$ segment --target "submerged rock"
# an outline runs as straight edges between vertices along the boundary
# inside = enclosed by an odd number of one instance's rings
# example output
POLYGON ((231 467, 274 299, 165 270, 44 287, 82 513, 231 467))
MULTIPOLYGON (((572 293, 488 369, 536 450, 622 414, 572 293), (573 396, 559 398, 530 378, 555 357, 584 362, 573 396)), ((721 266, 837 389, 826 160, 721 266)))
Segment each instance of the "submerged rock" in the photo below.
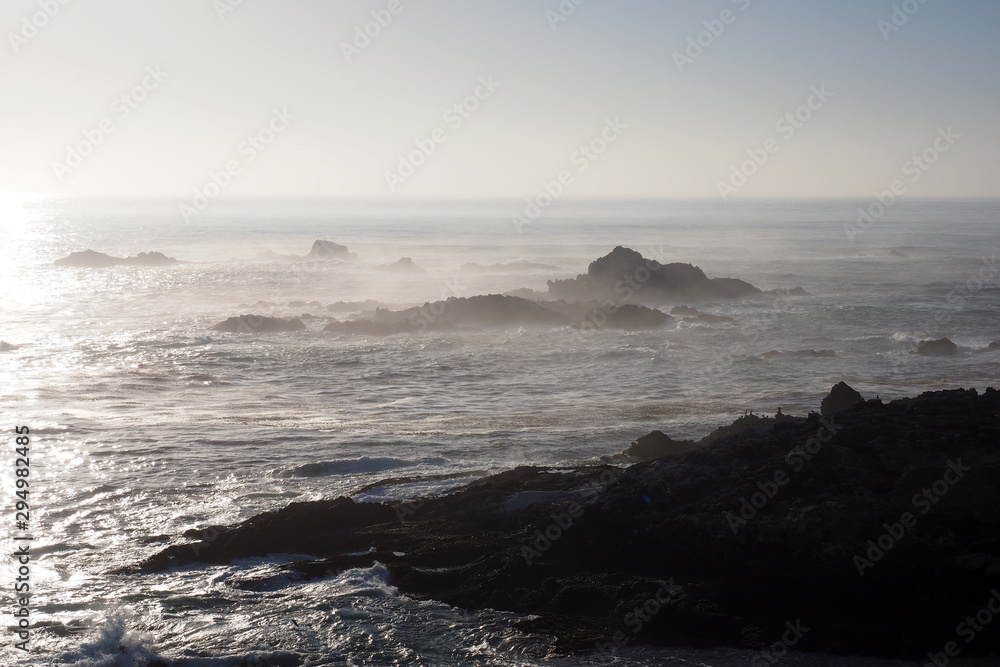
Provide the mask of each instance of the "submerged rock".
POLYGON ((307 328, 300 318, 284 318, 260 316, 252 315, 241 315, 237 317, 231 317, 213 327, 215 331, 234 333, 268 333, 301 331, 307 328))
POLYGON ((71 253, 69 256, 55 261, 55 265, 84 268, 100 268, 116 266, 141 266, 148 267, 169 266, 181 264, 179 260, 169 257, 159 252, 140 253, 134 257, 119 258, 88 249, 84 251, 71 253))
POLYGON ((925 356, 950 356, 958 353, 957 345, 947 338, 933 340, 924 340, 919 342, 917 347, 914 351, 915 354, 925 356))
POLYGON ((847 409, 852 407, 856 404, 865 402, 863 396, 858 392, 842 381, 832 387, 828 395, 822 399, 820 414, 824 417, 832 416, 847 409))
POLYGON ((692 299, 703 300, 732 300, 761 292, 756 287, 741 280, 729 278, 708 278, 700 268, 689 264, 675 263, 663 265, 653 260, 648 260, 634 250, 618 246, 609 254, 590 263, 587 274, 582 274, 573 279, 548 281, 550 296, 571 300, 612 299, 634 303, 654 303, 666 300, 692 299))
MULTIPOLYGON (((779 639, 790 621, 807 629, 795 649, 920 660, 954 640, 954 625, 984 606, 1000 583, 1000 420, 1000 392, 939 391, 888 403, 859 403, 837 414, 835 424, 820 417, 783 417, 745 428, 687 452, 622 469, 606 465, 557 470, 523 467, 486 477, 444 495, 405 502, 357 502, 349 498, 293 503, 188 543, 168 546, 122 573, 156 572, 195 563, 218 564, 281 553, 309 554, 312 558, 275 566, 275 573, 230 578, 228 585, 251 590, 271 590, 381 562, 401 593, 468 609, 494 609, 528 616, 517 622, 521 630, 555 636, 557 650, 586 653, 623 632, 626 614, 649 603, 647 620, 627 635, 632 642, 663 645, 761 647, 779 639)), ((1000 634, 985 631, 963 650, 963 657, 1000 651, 1000 634)))

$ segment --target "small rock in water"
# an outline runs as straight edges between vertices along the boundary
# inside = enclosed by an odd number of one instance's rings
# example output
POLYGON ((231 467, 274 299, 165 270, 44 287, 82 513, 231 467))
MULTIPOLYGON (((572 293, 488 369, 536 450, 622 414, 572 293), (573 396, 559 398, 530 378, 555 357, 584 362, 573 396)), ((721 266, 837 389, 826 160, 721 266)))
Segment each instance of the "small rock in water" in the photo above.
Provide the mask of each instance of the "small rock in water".
POLYGON ((957 354, 958 350, 957 345, 947 338, 935 340, 928 340, 920 341, 914 353, 923 356, 948 356, 957 354))

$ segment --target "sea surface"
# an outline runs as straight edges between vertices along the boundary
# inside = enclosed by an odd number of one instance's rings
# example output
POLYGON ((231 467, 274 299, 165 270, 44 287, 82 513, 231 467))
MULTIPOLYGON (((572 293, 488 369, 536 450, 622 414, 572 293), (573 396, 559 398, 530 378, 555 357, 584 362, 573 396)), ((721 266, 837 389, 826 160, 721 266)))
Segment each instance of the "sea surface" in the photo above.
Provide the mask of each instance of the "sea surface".
MULTIPOLYGON (((698 437, 748 412, 806 414, 840 379, 883 401, 935 389, 995 386, 1000 375, 1000 351, 985 351, 1000 335, 1000 204, 980 201, 900 202, 851 240, 845 230, 871 202, 580 202, 555 205, 519 231, 510 218, 525 202, 351 202, 215 201, 206 211, 185 221, 176 202, 0 198, 0 339, 15 347, 0 352, 0 405, 4 429, 0 479, 4 554, 14 550, 14 425, 30 426, 32 636, 29 655, 13 648, 13 559, 1 561, 0 598, 5 621, 0 643, 0 665, 142 666, 159 658, 190 666, 273 665, 748 665, 759 656, 750 651, 625 648, 614 656, 556 657, 545 639, 518 634, 510 614, 469 612, 399 594, 379 567, 253 593, 230 585, 235 578, 268 571, 295 554, 140 576, 108 574, 154 553, 189 529, 232 523, 293 502, 349 494, 371 501, 439 493, 483 474, 523 464, 566 466, 616 454, 653 428, 677 438, 698 437), (711 277, 738 277, 769 291, 802 286, 809 296, 762 295, 730 303, 689 304, 736 320, 731 324, 675 323, 662 330, 644 332, 527 328, 371 337, 323 334, 324 317, 347 318, 359 308, 335 303, 372 300, 400 308, 443 298, 546 288, 546 280, 575 276, 620 244, 660 261, 696 263, 711 277), (155 250, 189 263, 164 268, 122 267, 91 269, 56 267, 53 260, 87 248, 122 257, 155 250), (244 314, 306 317, 309 331, 289 334, 224 334, 211 330, 221 319, 244 314), (359 256, 356 263, 319 262, 265 254, 306 255, 317 238, 344 244, 359 256), (921 338, 946 336, 959 346, 958 356, 934 358, 910 354, 921 338), (452 479, 358 489, 385 477, 463 474, 452 479), (470 271, 467 266, 522 261, 545 264, 553 268, 470 271), (406 256, 427 272, 401 276, 379 268, 406 256)), ((919 663, 792 654, 780 664, 875 666, 919 663)))

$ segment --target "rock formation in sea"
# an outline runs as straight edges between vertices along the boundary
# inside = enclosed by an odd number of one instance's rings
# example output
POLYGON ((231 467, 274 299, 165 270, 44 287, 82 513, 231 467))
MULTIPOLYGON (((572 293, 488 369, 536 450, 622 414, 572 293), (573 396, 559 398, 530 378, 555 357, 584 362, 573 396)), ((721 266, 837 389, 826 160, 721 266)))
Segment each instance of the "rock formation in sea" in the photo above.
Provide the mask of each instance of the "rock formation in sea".
POLYGON ((308 259, 317 260, 331 260, 354 261, 358 259, 357 255, 349 250, 347 247, 330 241, 322 240, 316 240, 307 256, 308 259))
POLYGON ((410 257, 403 257, 395 262, 390 264, 377 267, 380 270, 389 272, 409 274, 420 274, 425 273, 424 269, 418 265, 410 257))
POLYGON ((235 317, 231 317, 224 321, 217 324, 212 328, 216 331, 234 333, 270 333, 302 331, 307 328, 300 318, 280 318, 248 314, 235 317))
POLYGON ((933 340, 920 340, 914 353, 922 356, 950 356, 958 353, 957 345, 948 338, 933 340))
POLYGON ((589 265, 588 272, 573 279, 548 281, 549 294, 554 298, 570 300, 601 300, 612 299, 627 303, 659 303, 665 301, 691 300, 700 301, 730 301, 761 292, 746 281, 730 278, 708 278, 701 269, 690 264, 674 263, 664 265, 645 258, 634 250, 618 246, 607 255, 596 260, 589 265))
POLYGON ((374 335, 387 335, 412 332, 530 326, 575 326, 582 329, 647 329, 665 325, 673 319, 669 315, 644 306, 615 304, 603 304, 596 302, 535 301, 517 297, 494 294, 470 297, 455 297, 399 311, 377 309, 374 314, 350 321, 331 321, 324 330, 329 332, 374 335))
POLYGON ((88 249, 81 252, 73 252, 69 256, 54 261, 55 265, 62 266, 85 268, 100 268, 116 266, 140 266, 147 267, 170 266, 184 263, 176 259, 167 256, 159 252, 140 253, 136 256, 123 258, 116 257, 88 249))
MULTIPOLYGON (((915 398, 857 402, 832 416, 745 418, 742 426, 692 450, 629 466, 595 465, 556 469, 521 467, 477 480, 446 494, 408 501, 359 502, 347 497, 295 503, 205 535, 179 536, 124 573, 136 574, 280 554, 308 554, 310 558, 273 566, 273 572, 229 578, 228 585, 251 590, 271 590, 381 562, 401 593, 469 609, 494 609, 520 614, 519 629, 554 636, 558 650, 592 652, 619 638, 645 644, 763 648, 779 640, 791 623, 800 634, 796 649, 920 660, 956 639, 954 628, 993 599, 1000 577, 1000 391, 956 390, 925 393, 915 398), (638 624, 634 609, 645 610, 645 620, 638 624)), ((963 657, 1000 652, 1000 635, 990 629, 961 647, 963 657)))
POLYGON ((21 346, 13 344, 4 341, 0 341, 0 352, 12 351, 17 349, 21 346))

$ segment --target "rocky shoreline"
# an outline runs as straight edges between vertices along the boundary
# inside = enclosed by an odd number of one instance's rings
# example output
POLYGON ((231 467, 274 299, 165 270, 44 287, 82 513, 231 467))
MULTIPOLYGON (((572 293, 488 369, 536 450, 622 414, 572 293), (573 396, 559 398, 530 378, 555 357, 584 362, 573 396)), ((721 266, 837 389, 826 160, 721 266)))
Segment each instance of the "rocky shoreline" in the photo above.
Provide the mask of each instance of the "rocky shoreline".
POLYGON ((914 659, 957 649, 963 657, 1000 653, 1000 621, 989 606, 1000 597, 1000 392, 967 390, 932 392, 887 403, 862 399, 840 384, 818 412, 807 416, 745 417, 699 441, 672 441, 662 432, 640 448, 648 460, 623 467, 617 460, 568 470, 522 467, 480 479, 444 495, 405 502, 367 503, 347 498, 297 503, 232 526, 191 533, 120 574, 132 575, 278 553, 311 554, 315 559, 281 566, 279 575, 235 580, 236 587, 266 590, 381 562, 400 592, 469 609, 494 609, 524 614, 520 629, 552 636, 558 649, 567 653, 601 651, 629 643, 703 647, 723 645, 759 649, 784 645, 800 650, 914 659))

